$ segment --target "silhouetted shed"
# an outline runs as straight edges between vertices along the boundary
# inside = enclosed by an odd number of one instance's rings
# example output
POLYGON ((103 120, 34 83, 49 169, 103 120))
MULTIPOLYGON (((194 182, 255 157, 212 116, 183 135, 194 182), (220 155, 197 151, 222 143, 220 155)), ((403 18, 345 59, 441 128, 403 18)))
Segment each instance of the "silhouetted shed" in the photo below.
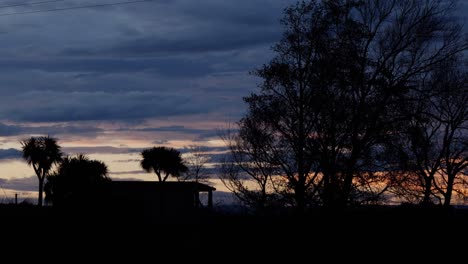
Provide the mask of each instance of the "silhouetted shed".
POLYGON ((104 195, 108 203, 123 210, 131 211, 135 214, 135 211, 141 211, 151 215, 177 215, 191 213, 200 206, 199 194, 202 192, 208 193, 208 198, 207 207, 212 207, 212 192, 216 189, 207 185, 195 182, 159 182, 137 181, 113 181, 106 184, 104 195))

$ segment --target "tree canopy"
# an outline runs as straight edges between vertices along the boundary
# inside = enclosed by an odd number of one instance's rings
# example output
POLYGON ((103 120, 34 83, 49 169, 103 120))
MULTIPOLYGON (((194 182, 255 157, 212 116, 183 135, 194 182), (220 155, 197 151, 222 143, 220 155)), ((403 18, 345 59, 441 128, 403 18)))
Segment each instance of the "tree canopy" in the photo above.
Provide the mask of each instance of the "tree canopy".
POLYGON ((154 147, 152 148, 143 150, 141 153, 142 159, 140 163, 141 167, 148 173, 153 172, 157 175, 159 182, 165 182, 169 176, 178 177, 183 173, 188 170, 182 159, 180 152, 172 148, 162 147, 154 147))
POLYGON ((82 204, 85 205, 89 205, 94 202, 100 191, 104 183, 110 181, 107 175, 108 173, 108 168, 103 162, 96 160, 92 160, 82 154, 75 157, 65 157, 60 163, 56 172, 48 177, 45 188, 46 196, 46 200, 56 206, 66 206, 82 204))
POLYGON ((38 178, 39 182, 39 186, 38 205, 42 207, 43 199, 43 190, 44 182, 50 171, 53 165, 59 163, 62 159, 61 147, 57 143, 57 139, 47 136, 43 136, 41 137, 33 137, 26 139, 21 142, 22 146, 23 156, 24 160, 28 163, 28 165, 33 167, 35 173, 38 178))
MULTIPOLYGON (((231 159, 244 174, 252 178, 260 190, 269 185, 269 192, 281 194, 300 210, 310 205, 324 205, 330 207, 343 207, 352 203, 374 201, 395 184, 394 175, 397 157, 387 156, 395 147, 396 138, 405 131, 408 121, 414 118, 407 110, 415 105, 420 84, 442 64, 460 55, 468 46, 462 35, 461 27, 451 18, 455 5, 454 1, 430 0, 349 0, 315 1, 300 1, 286 9, 282 22, 284 26, 283 38, 272 48, 276 55, 270 62, 256 70, 254 74, 263 80, 258 91, 245 98, 248 108, 246 115, 239 121, 239 133, 229 138, 228 143, 232 153, 231 159)), ((231 190, 248 190, 245 185, 233 184, 231 190)))

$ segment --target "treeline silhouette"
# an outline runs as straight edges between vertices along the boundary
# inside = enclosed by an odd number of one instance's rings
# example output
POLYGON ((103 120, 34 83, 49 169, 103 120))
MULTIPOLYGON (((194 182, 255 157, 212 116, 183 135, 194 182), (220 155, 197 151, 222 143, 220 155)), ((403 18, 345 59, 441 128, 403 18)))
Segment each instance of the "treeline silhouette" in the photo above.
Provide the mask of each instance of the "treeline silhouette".
MULTIPOLYGON (((221 180, 244 204, 255 211, 293 209, 300 212, 319 207, 342 209, 350 206, 384 204, 392 199, 413 204, 429 205, 442 204, 449 209, 453 194, 464 195, 468 170, 468 98, 466 60, 463 55, 468 46, 461 27, 453 15, 456 5, 455 1, 428 0, 354 1, 335 0, 331 1, 302 1, 285 9, 282 21, 284 28, 283 38, 272 48, 276 55, 269 63, 253 72, 263 80, 258 91, 245 98, 248 108, 247 114, 239 121, 235 131, 222 136, 230 150, 219 167, 221 180)), ((38 205, 42 205, 42 191, 47 178, 46 191, 49 201, 56 204, 73 196, 82 197, 99 182, 108 180, 106 166, 102 162, 90 160, 83 155, 63 158, 56 139, 48 137, 33 137, 22 142, 24 159, 32 166, 39 180, 39 192, 38 205), (51 172, 53 165, 57 165, 57 172, 51 172)), ((164 182, 171 176, 181 179, 203 180, 202 169, 207 160, 194 149, 191 162, 184 161, 177 150, 164 147, 154 147, 142 151, 141 167, 148 172, 154 172, 159 182, 164 182)))
MULTIPOLYGON (((108 167, 104 162, 90 159, 85 154, 78 154, 75 156, 63 156, 61 149, 57 142, 57 139, 47 136, 33 137, 22 141, 23 158, 34 169, 39 181, 39 189, 38 206, 41 207, 43 203, 43 190, 45 190, 46 196, 46 201, 56 207, 91 207, 100 197, 105 184, 111 180, 108 176, 108 167), (54 165, 56 165, 55 170, 52 170, 54 165)), ((172 148, 162 147, 152 147, 154 148, 144 149, 141 153, 142 159, 140 165, 146 171, 155 173, 159 182, 165 182, 169 176, 180 177, 189 170, 181 156, 180 152, 172 148)), ((201 167, 195 167, 195 172, 191 174, 185 175, 180 180, 193 180, 197 183, 200 179, 201 167)), ((193 157, 187 161, 192 161, 193 157)))
POLYGON ((263 80, 258 91, 244 98, 248 108, 247 114, 238 122, 238 132, 227 133, 224 138, 231 151, 221 168, 223 182, 243 202, 256 210, 279 207, 294 207, 300 212, 313 207, 340 208, 365 204, 381 204, 393 200, 426 205, 443 204, 449 208, 453 194, 465 194, 468 159, 468 77, 464 53, 467 49, 467 40, 453 12, 457 8, 456 1, 429 0, 349 1, 302 1, 286 9, 282 21, 284 28, 283 38, 272 48, 276 56, 269 62, 252 73, 263 80))

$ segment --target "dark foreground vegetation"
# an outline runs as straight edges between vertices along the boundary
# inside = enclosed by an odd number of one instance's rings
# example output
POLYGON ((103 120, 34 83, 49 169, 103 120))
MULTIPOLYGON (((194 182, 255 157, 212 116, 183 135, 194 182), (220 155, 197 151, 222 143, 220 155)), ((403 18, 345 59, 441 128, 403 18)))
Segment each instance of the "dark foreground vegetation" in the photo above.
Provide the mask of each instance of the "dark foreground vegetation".
POLYGON ((253 73, 261 79, 258 90, 244 98, 248 108, 244 116, 224 138, 230 150, 221 170, 222 180, 228 188, 247 204, 260 208, 281 202, 304 210, 310 207, 344 208, 356 204, 374 203, 395 196, 404 201, 429 205, 436 203, 450 207, 456 195, 465 195, 468 171, 468 78, 466 54, 468 43, 462 25, 456 20, 457 1, 445 0, 309 0, 300 2, 285 9, 282 21, 284 30, 281 40, 273 46, 274 58, 253 73), (253 183, 257 189, 252 192, 253 183))
POLYGON ((41 208, 29 205, 1 205, 0 211, 3 239, 10 244, 21 243, 25 248, 36 243, 39 237, 43 244, 39 247, 49 247, 73 253, 104 254, 104 248, 113 249, 105 254, 125 254, 131 252, 139 252, 138 254, 158 254, 173 251, 195 250, 201 254, 196 256, 203 258, 204 253, 209 255, 228 252, 236 257, 249 255, 271 257, 289 257, 294 259, 313 255, 317 257, 326 256, 330 261, 343 259, 342 253, 347 253, 346 258, 368 260, 383 254, 388 258, 407 254, 418 255, 420 246, 437 245, 437 250, 448 248, 453 251, 464 246, 467 233, 468 210, 401 206, 392 207, 388 206, 355 208, 337 212, 328 212, 321 209, 313 210, 301 216, 286 213, 271 215, 232 214, 216 212, 200 212, 196 214, 167 218, 150 219, 116 211, 112 213, 105 210, 89 210, 61 211, 48 207, 41 208))

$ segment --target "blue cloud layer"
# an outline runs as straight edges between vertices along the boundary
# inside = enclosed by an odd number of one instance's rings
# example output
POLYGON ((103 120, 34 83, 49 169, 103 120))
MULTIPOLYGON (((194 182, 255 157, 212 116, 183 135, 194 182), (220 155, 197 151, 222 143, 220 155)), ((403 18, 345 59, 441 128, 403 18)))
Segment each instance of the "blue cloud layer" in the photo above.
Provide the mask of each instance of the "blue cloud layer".
MULTIPOLYGON (((255 90, 258 80, 248 75, 249 71, 268 61, 273 56, 269 48, 281 35, 280 19, 284 8, 295 1, 291 0, 248 0, 230 1, 208 0, 179 0, 175 1, 157 1, 121 6, 0 17, 0 37, 2 41, 0 52, 0 120, 15 123, 97 121, 137 122, 149 118, 167 119, 196 114, 203 116, 208 120, 226 121, 226 115, 236 120, 241 116, 245 108, 241 98, 255 90)), ((0 124, 0 137, 31 133, 61 133, 68 129, 60 126, 34 129, 0 124)), ((71 0, 42 5, 11 8, 3 11, 12 12, 95 4, 96 1, 71 0)), ((69 133, 100 133, 88 127, 82 131, 70 124, 69 133)), ((466 20, 468 5, 461 1, 458 14, 466 20)), ((114 2, 109 0, 99 0, 99 4, 114 2)), ((206 133, 200 130, 190 133, 206 133)))
POLYGON ((16 149, 11 148, 9 149, 0 149, 0 160, 15 159, 21 158, 22 154, 22 152, 21 151, 16 149))
MULTIPOLYGON (((240 116, 244 108, 241 98, 257 87, 255 78, 249 77, 248 72, 271 57, 270 47, 281 35, 279 20, 283 8, 294 1, 277 0, 235 1, 202 0, 198 1, 181 0, 177 1, 160 1, 112 7, 0 17, 0 35, 3 39, 0 49, 0 119, 16 123, 29 122, 119 121, 126 122, 151 118, 167 118, 195 114, 206 115, 208 120, 228 115, 236 118, 240 116)), ((14 12, 95 4, 95 1, 72 0, 35 6, 12 7, 8 12, 14 12)), ((0 125, 0 135, 24 134, 26 130, 18 127, 0 125)), ((56 127, 46 131, 53 134, 65 128, 56 127)), ((101 0, 99 4, 113 1, 101 0)))

